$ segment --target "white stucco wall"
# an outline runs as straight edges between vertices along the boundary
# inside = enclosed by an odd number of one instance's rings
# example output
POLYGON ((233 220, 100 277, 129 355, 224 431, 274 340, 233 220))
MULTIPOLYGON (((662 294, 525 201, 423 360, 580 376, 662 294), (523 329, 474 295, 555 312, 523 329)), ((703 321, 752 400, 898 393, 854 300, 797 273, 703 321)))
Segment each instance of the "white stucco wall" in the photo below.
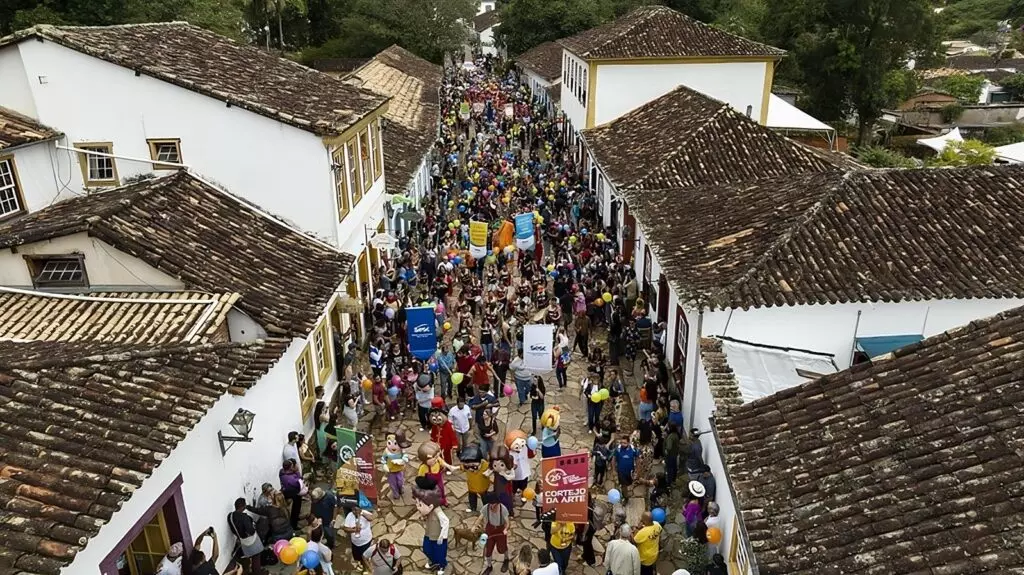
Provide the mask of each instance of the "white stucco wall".
POLYGON ((731 320, 728 311, 716 311, 704 314, 704 337, 721 335, 762 344, 784 346, 834 354, 837 367, 844 369, 851 364, 855 329, 857 337, 892 335, 919 334, 929 337, 968 323, 1024 304, 1024 299, 1001 299, 947 300, 889 303, 870 303, 776 307, 733 311, 731 320))
MULTIPOLYGON (((316 135, 179 87, 79 53, 50 42, 29 41, 0 49, 4 59, 20 53, 33 100, 26 100, 19 90, 8 90, 0 76, 0 105, 14 108, 64 132, 71 143, 92 141, 113 142, 114 154, 147 159, 150 155, 147 139, 180 138, 182 161, 197 173, 337 246, 337 219, 330 157, 324 144, 316 135)), ((116 164, 120 179, 153 171, 151 163, 117 159, 116 164)), ((76 157, 72 188, 81 189, 81 176, 76 157)))
POLYGON ((482 1, 479 3, 477 15, 483 14, 484 13, 495 9, 495 2, 488 0, 486 1, 482 1))
POLYGON ((53 203, 81 193, 80 188, 73 188, 69 185, 72 181, 72 171, 78 171, 77 161, 65 151, 55 149, 55 141, 47 141, 7 150, 0 150, 0 158, 9 155, 13 156, 20 186, 26 204, 25 208, 30 212, 47 207, 53 203))
POLYGON ((185 285, 179 280, 156 269, 142 261, 82 232, 52 239, 18 246, 16 250, 6 249, 0 250, 0 286, 31 288, 32 284, 30 273, 23 256, 36 254, 54 255, 78 253, 83 255, 90 287, 95 289, 114 288, 177 290, 184 289, 185 285))
POLYGON ((19 112, 33 118, 37 117, 35 104, 29 82, 29 78, 24 67, 17 49, 13 48, 0 49, 0 105, 19 112))
MULTIPOLYGON (((221 543, 219 570, 223 571, 229 560, 235 541, 225 520, 237 496, 251 501, 265 481, 278 486, 278 473, 281 463, 281 451, 289 431, 300 430, 312 438, 312 417, 302 423, 294 367, 295 360, 305 345, 305 340, 296 339, 278 363, 243 397, 225 395, 213 406, 186 438, 156 470, 76 557, 72 564, 62 570, 64 575, 95 575, 100 573, 99 565, 120 541, 180 473, 183 479, 181 488, 192 538, 211 525, 215 528, 221 543), (237 443, 222 457, 216 433, 235 435, 227 422, 240 407, 255 413, 251 443, 237 443)), ((325 386, 325 397, 330 397, 337 384, 332 372, 325 386)), ((208 553, 210 543, 204 543, 208 553)))
POLYGON ((730 104, 742 114, 746 114, 747 105, 752 107, 751 117, 756 121, 760 120, 765 83, 765 76, 768 64, 764 62, 733 62, 729 63, 649 64, 598 64, 597 71, 595 126, 607 123, 669 92, 681 84, 730 104))
POLYGON ((571 70, 588 68, 586 62, 563 49, 563 77, 560 87, 560 99, 562 110, 568 120, 577 131, 586 128, 586 109, 571 88, 571 70))
POLYGON ((498 55, 498 51, 495 45, 495 30, 497 26, 492 26, 480 32, 479 37, 481 45, 481 50, 484 55, 490 55, 494 56, 498 55))

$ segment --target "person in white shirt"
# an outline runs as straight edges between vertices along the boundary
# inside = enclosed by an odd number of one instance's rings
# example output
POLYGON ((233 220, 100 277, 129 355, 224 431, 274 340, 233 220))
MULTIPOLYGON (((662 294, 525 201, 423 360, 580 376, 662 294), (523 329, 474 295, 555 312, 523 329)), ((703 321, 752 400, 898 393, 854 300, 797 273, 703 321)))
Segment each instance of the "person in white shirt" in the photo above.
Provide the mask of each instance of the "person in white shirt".
MULTIPOLYGON (((538 550, 537 554, 540 567, 532 571, 532 575, 559 575, 559 571, 558 564, 551 561, 550 552, 546 549, 543 548, 538 550)), ((616 573, 614 575, 620 575, 622 574, 616 573)))
POLYGON ((354 560, 362 563, 367 571, 373 570, 366 553, 372 542, 371 520, 375 517, 368 511, 349 506, 345 506, 344 510, 346 514, 344 522, 341 529, 350 534, 352 554, 354 560))
POLYGON ((302 468, 297 446, 299 433, 295 431, 291 431, 288 435, 288 442, 284 447, 282 451, 282 463, 289 460, 293 460, 300 477, 302 474, 302 468))
POLYGON ((156 575, 182 575, 182 565, 183 545, 180 541, 171 545, 166 554, 157 566, 156 575))
POLYGON ((457 434, 459 452, 471 441, 471 427, 470 423, 472 416, 472 409, 467 406, 464 397, 460 396, 457 401, 457 404, 450 409, 448 414, 448 418, 457 434))
POLYGON ((609 542, 605 549, 604 564, 607 571, 616 575, 641 575, 641 566, 638 548, 632 542, 632 528, 624 523, 619 529, 618 538, 609 542))

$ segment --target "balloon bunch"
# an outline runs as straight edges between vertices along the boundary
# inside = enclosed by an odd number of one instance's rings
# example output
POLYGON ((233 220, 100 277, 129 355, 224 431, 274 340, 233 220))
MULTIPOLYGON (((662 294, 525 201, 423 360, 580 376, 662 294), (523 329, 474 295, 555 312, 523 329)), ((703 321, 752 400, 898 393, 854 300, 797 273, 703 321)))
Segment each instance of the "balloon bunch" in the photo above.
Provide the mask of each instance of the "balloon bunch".
POLYGON ((610 390, 606 389, 600 389, 591 394, 590 398, 593 403, 599 403, 606 400, 610 398, 610 390))
POLYGON ((287 565, 291 565, 300 562, 301 566, 307 569, 315 569, 320 563, 319 544, 312 542, 308 542, 304 539, 300 537, 294 537, 290 540, 279 540, 271 547, 275 554, 281 562, 287 565))

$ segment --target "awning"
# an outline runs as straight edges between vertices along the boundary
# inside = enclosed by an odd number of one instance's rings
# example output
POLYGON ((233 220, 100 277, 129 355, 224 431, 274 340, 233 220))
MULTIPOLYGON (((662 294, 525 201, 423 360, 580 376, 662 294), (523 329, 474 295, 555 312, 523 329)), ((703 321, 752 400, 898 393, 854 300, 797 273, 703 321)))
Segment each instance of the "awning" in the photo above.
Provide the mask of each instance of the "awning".
POLYGON ((997 159, 1010 163, 1024 163, 1024 141, 995 148, 997 159))
POLYGON ((833 128, 801 110, 774 94, 770 94, 766 123, 766 127, 802 131, 820 131, 835 132, 833 128))
POLYGON ((909 334, 907 335, 893 335, 883 336, 861 337, 856 338, 856 342, 859 350, 862 351, 871 358, 882 356, 895 350, 920 341, 923 339, 923 335, 915 334, 909 334))
POLYGON ((950 142, 962 142, 964 140, 958 128, 954 128, 945 134, 931 138, 918 139, 917 143, 930 148, 939 153, 941 153, 950 142))
POLYGON ((747 403, 805 383, 815 378, 838 371, 831 354, 809 351, 768 346, 728 339, 722 337, 722 349, 735 376, 742 400, 747 403))

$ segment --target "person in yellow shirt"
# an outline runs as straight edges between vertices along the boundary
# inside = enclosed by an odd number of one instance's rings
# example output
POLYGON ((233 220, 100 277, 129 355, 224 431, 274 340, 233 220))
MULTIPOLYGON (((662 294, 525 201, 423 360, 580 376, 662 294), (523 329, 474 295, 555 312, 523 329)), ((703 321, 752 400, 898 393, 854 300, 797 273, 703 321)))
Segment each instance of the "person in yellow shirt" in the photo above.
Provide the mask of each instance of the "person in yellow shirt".
POLYGON ((469 498, 468 512, 477 512, 477 503, 490 488, 492 482, 486 472, 489 468, 489 464, 478 443, 474 442, 467 445, 459 455, 461 466, 465 473, 469 498))
POLYGON ((633 535, 633 541, 638 550, 641 564, 641 575, 655 575, 655 566, 657 562, 659 553, 659 540, 662 529, 661 525, 653 521, 652 516, 650 512, 645 512, 641 518, 641 528, 633 535))
POLYGON ((570 522, 556 521, 551 524, 551 537, 548 545, 552 558, 558 566, 560 575, 565 574, 571 554, 573 545, 575 538, 575 524, 570 522))

